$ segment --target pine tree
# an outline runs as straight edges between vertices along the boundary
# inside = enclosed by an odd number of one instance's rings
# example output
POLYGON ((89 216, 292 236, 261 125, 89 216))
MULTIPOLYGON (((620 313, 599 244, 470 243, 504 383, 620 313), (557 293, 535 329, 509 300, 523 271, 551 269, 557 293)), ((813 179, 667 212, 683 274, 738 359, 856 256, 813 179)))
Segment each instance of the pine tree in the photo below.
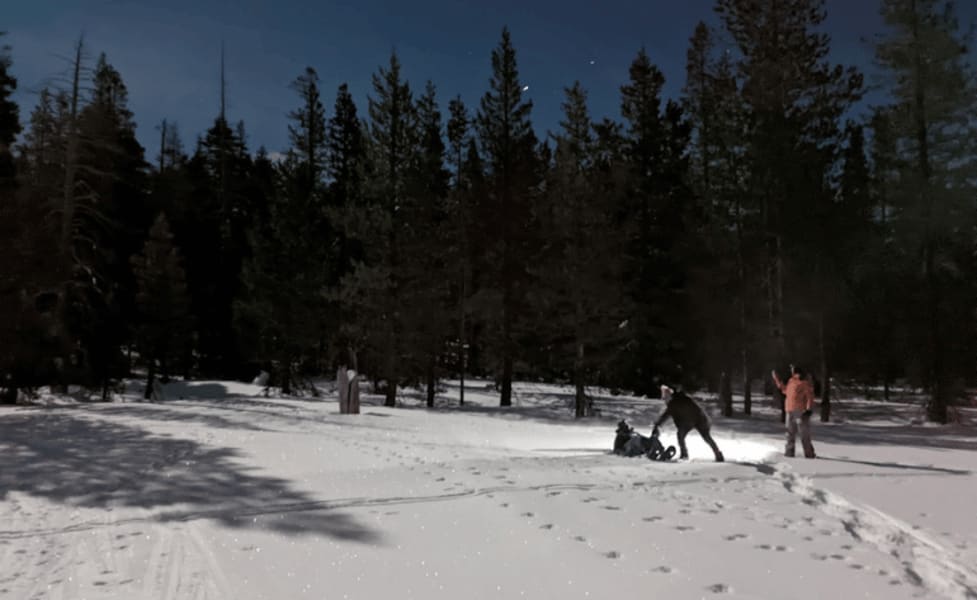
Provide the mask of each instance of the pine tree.
POLYGON ((459 405, 465 405, 465 379, 468 366, 468 302, 471 291, 471 197, 471 182, 464 176, 466 147, 471 139, 471 121, 467 109, 460 96, 449 101, 449 118, 446 130, 448 142, 447 161, 454 174, 454 184, 451 191, 450 213, 453 217, 453 223, 449 224, 449 250, 457 282, 456 293, 458 309, 457 326, 457 341, 455 345, 456 364, 459 375, 459 405))
POLYGON ((564 117, 556 142, 554 161, 540 218, 546 235, 542 253, 535 268, 541 284, 535 294, 541 322, 549 326, 547 348, 558 357, 549 366, 571 371, 575 390, 575 414, 577 418, 594 415, 592 401, 585 393, 586 385, 595 383, 600 371, 609 360, 608 348, 614 348, 620 324, 626 316, 621 302, 619 248, 612 224, 614 206, 602 189, 598 149, 587 107, 587 94, 578 82, 565 90, 564 117))
MULTIPOLYGON (((882 380, 884 400, 890 400, 890 386, 896 377, 906 374, 906 358, 913 354, 907 346, 908 339, 906 323, 911 320, 906 308, 915 305, 915 298, 907 298, 904 282, 912 278, 912 265, 907 250, 895 236, 892 201, 900 189, 899 174, 903 162, 897 155, 889 108, 880 107, 873 111, 869 124, 871 131, 869 187, 870 217, 862 250, 852 267, 853 295, 854 302, 851 311, 852 325, 848 328, 854 340, 852 347, 858 372, 882 380)), ((859 160, 850 146, 845 163, 859 160)), ((860 168, 845 168, 850 173, 859 173, 860 168)), ((861 188, 857 178, 852 187, 861 188)))
MULTIPOLYGON (((274 190, 270 194, 267 221, 257 221, 250 235, 251 255, 245 263, 242 278, 246 292, 236 305, 236 320, 238 327, 258 348, 259 358, 277 363, 279 386, 284 394, 292 394, 297 366, 305 362, 318 363, 328 328, 322 308, 322 294, 326 287, 327 266, 333 260, 324 207, 325 184, 323 167, 326 147, 325 122, 316 80, 308 69, 293 85, 300 98, 300 107, 291 113, 290 136, 295 145, 275 170, 274 190)), ((263 169, 267 169, 267 158, 263 158, 263 169)))
POLYGON ((487 263, 489 258, 487 250, 495 241, 489 228, 475 225, 488 222, 493 217, 492 206, 488 201, 490 181, 475 136, 469 136, 461 168, 462 202, 466 205, 469 225, 467 232, 468 250, 467 254, 469 291, 466 314, 468 326, 468 346, 466 354, 469 372, 485 375, 484 342, 489 310, 493 305, 485 300, 492 288, 492 272, 487 263))
POLYGON ((189 195, 179 213, 173 215, 174 227, 187 258, 187 273, 194 314, 198 325, 196 351, 200 372, 221 377, 233 375, 242 358, 238 352, 240 345, 234 342, 233 304, 240 291, 243 263, 252 251, 248 237, 248 232, 258 207, 253 206, 250 190, 252 164, 242 123, 233 128, 224 114, 219 114, 196 146, 185 173, 191 187, 189 195))
MULTIPOLYGON (((709 325, 702 334, 712 355, 706 356, 707 369, 725 372, 727 384, 738 367, 740 372, 744 401, 744 414, 752 413, 751 364, 755 350, 751 342, 752 307, 759 302, 752 291, 755 287, 748 278, 757 228, 753 220, 754 212, 742 184, 746 165, 745 135, 747 119, 735 77, 730 52, 724 51, 716 57, 716 34, 701 21, 693 32, 687 57, 683 105, 689 117, 693 133, 690 156, 693 188, 703 206, 705 230, 701 236, 705 255, 696 269, 693 278, 697 311, 709 316, 709 325)), ((733 414, 731 393, 723 409, 726 416, 733 414)))
POLYGON ((688 165, 686 150, 689 140, 689 127, 678 105, 671 102, 662 107, 661 98, 664 77, 642 48, 631 65, 629 83, 622 87, 622 112, 627 124, 625 150, 629 171, 627 192, 617 212, 618 224, 627 235, 625 277, 629 283, 628 294, 635 311, 631 321, 632 343, 631 384, 637 393, 650 393, 656 388, 657 378, 673 381, 684 379, 683 371, 691 356, 682 341, 691 326, 687 293, 686 251, 694 208, 692 194, 686 184, 688 165))
POLYGON ((137 332, 138 345, 148 368, 148 374, 145 398, 151 398, 158 365, 162 376, 167 377, 173 360, 183 356, 182 345, 186 344, 189 327, 189 303, 184 272, 181 264, 182 260, 173 242, 173 238, 166 216, 161 213, 151 228, 142 253, 132 258, 132 264, 138 284, 137 304, 139 309, 137 332))
POLYGON ((490 183, 483 213, 493 217, 484 223, 491 245, 483 248, 482 265, 492 268, 492 290, 497 296, 492 308, 492 320, 496 321, 499 332, 497 345, 501 361, 501 406, 510 406, 512 402, 512 385, 514 361, 517 351, 516 330, 524 301, 528 255, 526 247, 531 230, 530 205, 537 182, 535 149, 536 141, 530 119, 532 101, 523 101, 515 52, 509 31, 505 28, 499 45, 492 53, 492 75, 489 92, 482 97, 476 121, 481 147, 487 162, 490 183))
POLYGON ((965 61, 970 38, 960 33, 954 2, 939 0, 883 0, 880 12, 889 31, 876 42, 876 59, 891 80, 891 132, 900 164, 898 168, 899 184, 892 197, 894 227, 900 243, 911 250, 910 257, 922 269, 912 269, 912 290, 922 310, 912 316, 911 329, 913 358, 930 393, 926 411, 929 420, 945 423, 948 417, 947 407, 953 396, 953 376, 972 366, 975 348, 965 337, 973 325, 974 288, 966 276, 970 241, 962 233, 974 225, 972 205, 974 167, 972 142, 975 132, 971 119, 977 99, 973 68, 965 61))
POLYGON ((291 149, 295 154, 301 169, 305 174, 310 192, 319 186, 326 171, 328 147, 326 143, 326 117, 319 90, 317 74, 313 68, 307 67, 305 73, 294 81, 291 88, 302 98, 302 107, 289 113, 291 123, 288 127, 291 149))
POLYGON ((347 359, 337 358, 338 362, 358 370, 358 347, 363 337, 357 327, 354 308, 341 302, 343 279, 353 273, 356 264, 365 259, 360 223, 364 216, 363 211, 366 202, 365 189, 368 173, 367 141, 348 85, 344 83, 338 87, 333 114, 327 125, 327 150, 326 171, 329 181, 327 200, 327 219, 334 234, 338 238, 335 264, 327 277, 328 294, 331 306, 339 316, 334 343, 334 353, 339 357, 346 353, 347 359))
POLYGON ((12 101, 11 97, 17 86, 17 81, 10 72, 12 65, 9 46, 3 45, 0 49, 0 253, 4 258, 4 268, 0 270, 0 350, 0 403, 14 402, 17 395, 17 383, 11 378, 19 353, 15 339, 18 332, 17 323, 22 321, 23 310, 20 295, 28 275, 20 260, 24 249, 20 242, 25 234, 23 216, 15 179, 16 172, 11 146, 21 130, 18 105, 12 101))
MULTIPOLYGON (((0 177, 13 177, 13 166, 12 153, 10 149, 21 129, 19 118, 19 106, 10 98, 17 87, 17 80, 11 73, 12 60, 10 56, 10 47, 6 45, 0 45, 0 177)), ((0 30, 0 38, 6 33, 0 30)))
POLYGON ((414 137, 416 146, 408 187, 409 202, 401 217, 406 223, 403 255, 407 257, 403 269, 404 284, 405 332, 410 341, 409 346, 417 349, 417 358, 411 362, 415 372, 423 376, 427 392, 427 406, 433 407, 436 394, 437 380, 436 368, 446 339, 449 335, 449 262, 445 256, 452 224, 448 220, 448 195, 450 174, 445 167, 445 148, 441 113, 437 103, 435 85, 429 81, 415 106, 417 130, 414 137))
POLYGON ((765 243, 765 255, 749 276, 763 284, 766 295, 766 333, 756 336, 766 350, 758 355, 757 360, 785 364, 789 355, 794 362, 821 363, 821 378, 825 386, 829 385, 830 357, 824 353, 838 332, 826 311, 836 271, 824 251, 836 226, 830 206, 835 201, 836 193, 829 184, 843 138, 841 117, 861 95, 862 76, 855 70, 829 63, 830 36, 819 30, 825 19, 824 0, 719 0, 717 7, 723 26, 738 48, 737 77, 750 127, 746 133, 749 160, 744 173, 748 206, 758 211, 761 220, 759 230, 765 243))
POLYGON ((125 324, 135 320, 137 284, 130 269, 129 258, 139 252, 154 218, 146 202, 147 183, 143 149, 135 137, 135 124, 128 106, 128 91, 120 73, 110 64, 104 52, 99 57, 92 75, 92 99, 79 112, 78 184, 92 200, 77 213, 75 230, 82 242, 75 251, 85 267, 75 286, 70 309, 69 330, 78 338, 86 352, 90 374, 106 393, 111 378, 125 375, 119 350, 130 342, 130 328, 125 324))
POLYGON ((413 97, 408 83, 402 79, 400 63, 395 53, 386 68, 381 67, 373 77, 373 95, 369 97, 370 130, 369 141, 371 180, 367 193, 368 199, 361 211, 357 236, 363 246, 365 258, 359 264, 345 287, 347 312, 355 312, 363 345, 367 345, 378 362, 376 372, 386 381, 385 406, 395 406, 397 389, 405 374, 402 364, 406 348, 403 336, 405 316, 401 302, 404 291, 403 268, 407 259, 403 254, 407 221, 404 216, 411 202, 408 189, 416 147, 416 121, 413 97))

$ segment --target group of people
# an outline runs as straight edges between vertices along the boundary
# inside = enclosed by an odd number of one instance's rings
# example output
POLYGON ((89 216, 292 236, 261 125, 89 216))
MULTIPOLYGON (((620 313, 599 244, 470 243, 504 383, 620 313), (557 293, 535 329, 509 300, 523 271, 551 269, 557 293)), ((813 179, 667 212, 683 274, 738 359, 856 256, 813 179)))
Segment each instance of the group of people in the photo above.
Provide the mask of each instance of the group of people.
MULTIPOLYGON (((814 383, 798 365, 790 365, 791 374, 787 381, 782 381, 775 370, 771 372, 773 382, 785 397, 785 416, 786 436, 785 457, 794 457, 796 441, 799 432, 805 458, 814 459, 816 455, 812 441, 810 421, 813 413, 815 394, 814 383)), ((700 406, 689 396, 681 391, 677 392, 665 385, 661 385, 662 398, 665 402, 665 410, 654 424, 652 438, 657 439, 660 425, 670 416, 676 426, 681 458, 689 457, 684 439, 691 430, 696 430, 713 451, 716 462, 724 461, 724 456, 710 434, 710 420, 700 406)))

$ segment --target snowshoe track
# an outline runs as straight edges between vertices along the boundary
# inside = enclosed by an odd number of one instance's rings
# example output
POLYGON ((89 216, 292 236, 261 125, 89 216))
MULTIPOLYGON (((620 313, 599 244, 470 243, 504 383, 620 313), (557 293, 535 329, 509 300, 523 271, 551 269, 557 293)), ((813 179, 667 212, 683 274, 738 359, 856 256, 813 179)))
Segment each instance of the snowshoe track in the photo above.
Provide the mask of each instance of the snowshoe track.
POLYGON ((857 540, 871 544, 880 551, 898 559, 904 568, 904 578, 911 583, 954 600, 977 600, 977 570, 959 563, 954 558, 954 553, 924 533, 890 515, 869 506, 861 506, 827 490, 815 486, 811 479, 800 476, 790 470, 790 466, 782 463, 776 464, 763 463, 751 465, 762 473, 769 474, 780 482, 786 490, 801 497, 803 502, 840 521, 848 533, 857 540))

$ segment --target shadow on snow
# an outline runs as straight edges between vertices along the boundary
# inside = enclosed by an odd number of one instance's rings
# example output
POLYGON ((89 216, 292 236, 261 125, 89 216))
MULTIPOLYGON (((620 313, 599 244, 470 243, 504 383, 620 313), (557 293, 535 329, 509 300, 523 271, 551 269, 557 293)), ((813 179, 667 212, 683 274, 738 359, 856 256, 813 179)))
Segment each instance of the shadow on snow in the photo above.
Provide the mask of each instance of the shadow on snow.
MULTIPOLYGON (((42 409, 16 413, 0 423, 0 454, 3 466, 0 470, 0 501, 13 491, 71 506, 88 508, 133 507, 158 511, 147 519, 161 521, 207 518, 229 527, 256 527, 291 535, 312 534, 366 543, 378 543, 383 539, 379 531, 358 522, 353 516, 328 508, 314 509, 316 499, 296 489, 285 479, 264 475, 236 460, 240 454, 234 449, 202 445, 194 441, 164 437, 130 425, 112 422, 74 410, 42 409), (314 506, 296 512, 298 506, 314 506)), ((6 531, 0 533, 9 536, 28 532, 6 531)))

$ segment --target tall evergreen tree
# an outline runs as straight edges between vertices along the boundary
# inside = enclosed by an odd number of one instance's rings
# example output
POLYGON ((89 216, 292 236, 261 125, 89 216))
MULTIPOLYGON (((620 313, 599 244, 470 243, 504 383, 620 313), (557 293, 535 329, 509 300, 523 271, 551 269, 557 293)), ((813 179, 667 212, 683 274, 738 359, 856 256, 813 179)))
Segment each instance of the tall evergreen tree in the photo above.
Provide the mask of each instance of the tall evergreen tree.
POLYGON ((146 202, 147 182, 143 148, 136 139, 133 115, 128 106, 128 91, 120 73, 110 64, 103 52, 97 61, 92 78, 93 88, 91 100, 79 113, 79 166, 78 183, 92 198, 90 210, 79 211, 75 229, 84 242, 76 252, 86 266, 77 286, 69 325, 86 351, 90 369, 106 393, 110 378, 125 375, 127 369, 120 369, 120 349, 132 340, 126 323, 135 321, 137 287, 128 259, 140 250, 154 218, 146 202))
POLYGON ((900 163, 898 170, 899 188, 892 190, 893 221, 897 238, 910 252, 908 258, 920 268, 911 270, 913 297, 923 308, 910 323, 914 366, 930 392, 926 416, 935 422, 947 422, 947 407, 953 396, 953 376, 972 366, 977 348, 969 341, 973 325, 974 287, 970 276, 972 243, 964 233, 973 227, 974 126, 971 117, 977 105, 977 88, 972 67, 966 61, 969 38, 960 32, 954 2, 942 0, 882 0, 881 15, 889 31, 876 42, 876 59, 891 82, 891 133, 900 163))
POLYGON ((718 0, 717 9, 724 27, 738 49, 737 75, 750 126, 747 133, 749 160, 745 175, 749 206, 756 207, 761 217, 760 230, 767 250, 760 266, 750 275, 761 282, 766 292, 766 331, 757 337, 765 348, 757 361, 782 364, 788 360, 821 365, 821 379, 826 387, 829 383, 830 358, 823 352, 838 332, 824 310, 836 276, 826 252, 835 226, 830 208, 836 196, 830 183, 843 137, 841 117, 861 95, 861 75, 854 69, 831 64, 828 58, 830 37, 820 30, 826 17, 823 0, 718 0))
POLYGON ((449 243, 452 223, 448 221, 448 196, 450 173, 445 167, 445 148, 441 113, 437 103, 435 86, 430 80, 415 105, 416 117, 415 149, 408 190, 407 210, 400 216, 406 223, 404 254, 407 258, 402 270, 404 279, 405 332, 410 338, 410 347, 416 348, 412 368, 423 376, 426 386, 427 406, 433 407, 437 389, 436 370, 451 323, 449 301, 449 263, 445 251, 449 243))
POLYGON ((547 348, 558 356, 550 365, 570 372, 575 389, 575 414, 577 418, 594 415, 592 400, 585 393, 586 385, 595 383, 600 370, 609 362, 621 323, 626 317, 626 306, 621 301, 618 239, 612 227, 614 205, 600 185, 601 181, 597 142, 587 107, 587 95, 577 81, 573 86, 565 90, 564 117, 556 142, 555 159, 540 217, 546 236, 535 270, 541 283, 535 295, 540 309, 540 326, 549 328, 547 348))
POLYGON ((12 101, 11 97, 17 86, 17 81, 10 72, 12 64, 9 46, 1 45, 0 50, 0 253, 4 258, 4 268, 0 270, 0 359, 0 402, 10 402, 16 400, 17 386, 12 373, 20 353, 17 342, 18 326, 24 312, 20 296, 25 286, 28 274, 22 263, 24 229, 25 225, 15 179, 16 171, 11 147, 21 129, 18 105, 12 101))
MULTIPOLYGON (((740 371, 744 401, 744 412, 750 415, 752 408, 751 383, 751 364, 753 352, 751 340, 752 307, 758 302, 751 293, 754 287, 747 277, 748 265, 752 257, 751 247, 756 227, 750 224, 752 212, 746 202, 742 185, 746 154, 743 142, 746 120, 729 53, 723 51, 717 59, 715 33, 701 21, 694 31, 687 56, 683 105, 689 117, 693 133, 690 155, 693 187, 704 209, 703 261, 697 265, 693 275, 694 299, 698 311, 709 317, 709 327, 702 332, 708 349, 705 366, 707 370, 727 373, 727 384, 736 370, 740 371)), ((732 415, 731 394, 725 397, 724 414, 732 415)))
POLYGON ((360 226, 366 204, 365 190, 368 173, 367 142, 363 125, 357 115, 357 108, 346 83, 338 87, 333 114, 326 125, 327 149, 326 172, 329 179, 327 217, 338 244, 335 263, 327 277, 327 297, 339 316, 333 351, 338 362, 358 370, 357 349, 363 337, 357 326, 355 304, 341 302, 343 278, 351 275, 357 263, 364 260, 363 230, 360 226))
POLYGON ((692 195, 687 185, 689 127, 678 106, 670 101, 663 109, 660 98, 665 78, 642 48, 631 65, 629 82, 622 87, 622 113, 627 124, 625 148, 629 170, 627 193, 617 215, 619 225, 627 232, 625 275, 629 282, 628 295, 634 307, 634 317, 631 322, 632 342, 631 385, 639 393, 653 393, 659 380, 682 381, 691 354, 682 341, 691 327, 687 289, 687 247, 694 208, 692 195))
POLYGON ((148 367, 148 373, 145 399, 151 397, 158 368, 163 378, 169 375, 173 360, 181 358, 185 355, 180 345, 188 343, 189 321, 189 302, 181 257, 173 242, 173 238, 166 216, 161 213, 151 228, 143 250, 140 254, 132 257, 132 264, 138 284, 137 304, 139 311, 137 330, 137 344, 148 367))
MULTIPOLYGON (((0 155, 3 161, 0 165, 0 177, 11 177, 13 167, 11 147, 14 141, 21 130, 21 126, 19 118, 19 107, 11 98, 17 87, 17 80, 11 73, 12 60, 10 54, 10 47, 6 45, 0 45, 0 155)), ((0 38, 6 33, 0 32, 0 38)))
POLYGON ((510 406, 512 402, 512 385, 514 361, 518 350, 516 332, 526 290, 527 241, 531 233, 531 219, 530 210, 533 193, 538 183, 535 165, 536 138, 530 120, 532 101, 523 101, 515 51, 507 28, 502 31, 501 43, 492 53, 492 75, 489 92, 482 97, 476 121, 481 147, 487 162, 489 185, 484 214, 491 215, 492 219, 484 223, 487 241, 482 258, 483 266, 492 267, 492 290, 495 296, 492 309, 493 327, 498 327, 497 346, 501 367, 499 382, 501 386, 500 406, 510 406))
MULTIPOLYGON (((276 168, 274 189, 271 193, 267 221, 257 221, 250 235, 252 252, 245 264, 243 278, 246 292, 236 305, 237 326, 257 345, 258 358, 277 364, 277 380, 284 394, 291 394, 295 383, 296 367, 305 362, 317 363, 324 345, 327 328, 323 307, 322 293, 326 286, 326 266, 331 262, 332 242, 328 238, 324 205, 325 184, 322 170, 326 147, 325 120, 316 115, 324 115, 313 71, 309 70, 292 85, 300 98, 300 107, 291 113, 290 136, 295 145, 276 168)), ((268 170, 268 158, 262 157, 262 170, 268 170)))
POLYGON ((414 104, 409 84, 402 79, 399 59, 393 53, 387 67, 381 67, 373 77, 373 94, 368 98, 370 118, 366 162, 371 176, 364 184, 362 203, 346 210, 346 227, 363 256, 357 258, 353 272, 344 278, 341 288, 342 312, 352 347, 364 349, 361 356, 374 376, 385 381, 385 406, 396 406, 397 386, 404 382, 405 372, 403 361, 407 347, 404 339, 405 313, 402 303, 404 289, 404 268, 407 258, 403 254, 410 203, 409 184, 416 147, 416 125, 414 104))
POLYGON ((465 175, 465 153, 471 137, 471 120, 467 109, 460 96, 449 101, 449 118, 446 129, 448 142, 447 153, 447 161, 454 175, 454 181, 451 192, 450 213, 453 217, 453 223, 448 226, 451 231, 449 249, 457 283, 456 287, 457 307, 457 341, 455 345, 455 362, 459 377, 459 404, 464 406, 465 396, 465 380, 468 363, 469 335, 468 302, 471 291, 471 182, 465 175))

